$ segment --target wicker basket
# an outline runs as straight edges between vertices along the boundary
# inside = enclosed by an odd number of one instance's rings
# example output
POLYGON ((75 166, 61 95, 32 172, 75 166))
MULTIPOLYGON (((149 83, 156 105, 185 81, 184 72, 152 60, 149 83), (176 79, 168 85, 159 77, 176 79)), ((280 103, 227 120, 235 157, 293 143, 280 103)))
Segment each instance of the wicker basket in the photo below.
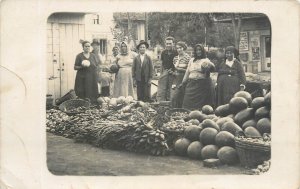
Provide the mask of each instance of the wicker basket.
POLYGON ((242 140, 236 137, 235 138, 235 144, 238 155, 242 166, 249 168, 253 168, 260 164, 261 164, 265 161, 270 159, 271 155, 271 147, 270 145, 260 144, 242 140))
POLYGON ((68 100, 62 103, 59 107, 60 110, 68 114, 69 115, 74 115, 80 113, 84 112, 82 111, 74 112, 70 112, 71 109, 73 109, 81 107, 89 108, 90 106, 90 102, 85 100, 79 99, 70 99, 72 100, 68 100))
POLYGON ((75 99, 77 97, 74 90, 73 89, 71 90, 63 96, 62 97, 55 100, 55 103, 57 106, 68 100, 73 99, 75 99))

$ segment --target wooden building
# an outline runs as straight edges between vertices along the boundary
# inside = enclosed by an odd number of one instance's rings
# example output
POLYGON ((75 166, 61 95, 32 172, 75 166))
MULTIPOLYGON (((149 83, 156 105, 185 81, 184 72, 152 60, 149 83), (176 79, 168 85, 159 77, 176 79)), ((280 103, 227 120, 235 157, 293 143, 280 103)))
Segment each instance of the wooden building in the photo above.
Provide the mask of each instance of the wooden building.
MULTIPOLYGON (((240 42, 239 49, 241 62, 244 64, 245 71, 255 73, 267 71, 271 71, 271 25, 269 20, 267 16, 263 14, 256 14, 251 13, 247 14, 243 14, 241 23, 240 42)), ((223 19, 219 22, 225 22, 229 23, 233 21, 230 19, 223 19)))
MULTIPOLYGON (((100 39, 100 51, 107 63, 111 59, 113 46, 116 44, 117 40, 113 34, 112 30, 115 28, 118 15, 121 16, 120 20, 125 23, 120 25, 125 31, 127 26, 126 23, 125 13, 116 14, 112 12, 104 12, 100 13, 54 13, 48 17, 47 26, 47 94, 51 94, 54 99, 58 98, 64 95, 74 88, 76 72, 74 69, 75 56, 82 51, 82 47, 79 41, 83 39, 90 41, 94 38, 100 39)), ((132 22, 135 42, 145 39, 145 18, 140 17, 142 14, 130 14, 132 22)))

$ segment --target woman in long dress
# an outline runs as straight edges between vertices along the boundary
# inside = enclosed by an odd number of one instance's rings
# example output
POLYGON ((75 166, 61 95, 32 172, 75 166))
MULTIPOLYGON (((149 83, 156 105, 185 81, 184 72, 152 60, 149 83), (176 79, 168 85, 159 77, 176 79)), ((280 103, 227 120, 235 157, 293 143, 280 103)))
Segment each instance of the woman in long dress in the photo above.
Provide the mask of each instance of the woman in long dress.
POLYGON ((230 100, 234 95, 237 92, 245 89, 246 80, 245 73, 243 69, 242 65, 238 59, 237 60, 238 53, 237 49, 232 46, 230 46, 226 48, 225 53, 226 58, 225 62, 224 62, 219 65, 217 83, 217 104, 218 106, 229 103, 230 100))
POLYGON ((118 97, 123 96, 127 97, 128 96, 134 96, 134 91, 132 75, 132 66, 134 57, 138 54, 129 50, 126 42, 122 42, 121 45, 121 51, 119 55, 117 55, 116 59, 116 63, 119 67, 119 69, 115 76, 114 87, 113 93, 113 97, 117 98, 118 97))
POLYGON ((97 72, 97 65, 98 63, 94 54, 90 52, 90 48, 91 44, 87 41, 82 41, 83 52, 78 54, 76 57, 75 62, 74 69, 77 70, 75 81, 75 92, 78 97, 83 99, 88 98, 93 103, 95 103, 98 96, 97 72))
POLYGON ((215 66, 206 56, 205 50, 203 46, 197 43, 194 48, 194 58, 191 59, 189 63, 183 79, 183 82, 180 87, 186 84, 183 102, 183 108, 191 110, 199 110, 205 105, 209 105, 213 106, 213 98, 212 81, 210 77, 210 72, 215 71, 215 66))

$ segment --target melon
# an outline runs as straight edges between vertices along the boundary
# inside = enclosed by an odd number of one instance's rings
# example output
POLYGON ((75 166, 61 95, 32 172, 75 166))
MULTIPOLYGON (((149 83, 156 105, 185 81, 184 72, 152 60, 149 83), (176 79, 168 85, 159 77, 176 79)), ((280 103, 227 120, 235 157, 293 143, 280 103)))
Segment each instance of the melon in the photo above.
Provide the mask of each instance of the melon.
POLYGON ((110 98, 109 105, 112 106, 117 106, 117 99, 116 98, 112 98, 111 100, 110 98))
POLYGON ((243 123, 245 124, 242 125, 242 129, 245 130, 246 128, 252 126, 250 127, 255 127, 257 122, 253 119, 251 119, 249 120, 243 123))
POLYGON ((214 109, 209 105, 204 105, 202 108, 202 113, 207 114, 205 115, 213 114, 214 113, 214 109))
POLYGON ((236 113, 237 113, 242 110, 247 108, 248 107, 248 103, 246 99, 242 97, 234 97, 230 100, 229 104, 229 108, 231 112, 235 114, 236 113))
POLYGON ((208 114, 206 118, 209 119, 213 120, 218 117, 214 114, 209 114, 209 116, 208 114))
POLYGON ((201 142, 197 141, 192 142, 188 147, 187 152, 188 157, 195 159, 201 159, 201 151, 204 146, 201 142))
POLYGON ((238 155, 236 150, 233 148, 229 146, 225 146, 221 148, 220 148, 217 153, 217 156, 222 163, 225 164, 232 165, 238 163, 239 161, 238 155))
POLYGON ((205 118, 206 120, 206 115, 201 113, 200 111, 196 110, 192 111, 189 113, 189 118, 192 119, 196 119, 200 122, 202 122, 205 118))
POLYGON ((253 99, 251 103, 251 107, 255 109, 255 110, 261 107, 265 106, 265 104, 264 97, 257 97, 253 99))
POLYGON ((212 128, 204 128, 200 133, 199 138, 200 142, 205 145, 210 144, 215 144, 215 138, 218 132, 216 129, 212 128))
POLYGON ((207 145, 203 147, 201 151, 201 156, 203 160, 208 159, 217 159, 217 155, 219 148, 215 145, 207 145))
POLYGON ((215 111, 215 115, 218 116, 224 117, 230 114, 231 114, 231 113, 230 109, 229 104, 223 104, 225 105, 221 105, 217 107, 215 111))
POLYGON ((254 116, 254 109, 252 108, 247 108, 243 110, 236 114, 234 118, 234 122, 241 126, 242 126, 244 122, 249 120, 253 118, 254 116))
POLYGON ((224 118, 219 118, 216 123, 218 124, 219 128, 221 128, 222 131, 222 125, 223 127, 224 123, 229 122, 234 122, 234 120, 232 118, 228 117, 222 117, 224 118))
POLYGON ((236 132, 241 131, 242 131, 241 127, 239 127, 236 123, 232 122, 225 122, 227 123, 223 123, 225 124, 223 125, 221 130, 223 131, 227 131, 234 135, 235 137, 236 132))
POLYGON ((135 99, 131 96, 127 96, 126 99, 128 99, 130 103, 135 99))
POLYGON ((242 97, 246 99, 249 105, 250 105, 252 101, 252 97, 250 93, 245 91, 239 91, 233 95, 235 96, 233 97, 242 97))
POLYGON ((234 135, 227 131, 220 131, 216 136, 215 138, 215 142, 217 146, 221 147, 226 146, 230 146, 234 147, 235 146, 234 135))
POLYGON ((97 97, 97 103, 100 105, 105 102, 104 98, 103 97, 99 97, 98 99, 97 97))
POLYGON ((262 118, 268 118, 269 116, 269 108, 265 106, 263 107, 258 108, 255 112, 255 119, 258 120, 262 118))
POLYGON ((221 117, 216 117, 212 119, 213 121, 217 123, 217 122, 220 118, 221 117))
POLYGON ((234 116, 234 114, 231 114, 226 116, 227 117, 234 119, 235 114, 234 116))
POLYGON ((271 107, 271 92, 267 93, 264 97, 264 101, 266 105, 266 106, 271 107))
POLYGON ((183 156, 187 154, 187 149, 191 142, 189 142, 191 141, 185 138, 181 138, 177 140, 174 145, 174 150, 176 154, 183 156))
POLYGON ((271 133, 271 122, 269 118, 263 118, 259 120, 258 121, 256 125, 257 130, 263 135, 265 133, 271 133))
POLYGON ((119 66, 115 64, 114 64, 110 66, 110 71, 113 73, 117 73, 119 69, 119 66))
POLYGON ((199 139, 199 136, 202 129, 199 126, 193 125, 186 127, 185 131, 184 129, 184 134, 185 138, 189 139, 191 141, 195 141, 199 139))
POLYGON ((256 137, 262 137, 262 136, 259 131, 255 128, 251 126, 250 126, 248 127, 244 130, 244 133, 247 138, 248 137, 253 137, 251 138, 256 137))
POLYGON ((108 102, 109 104, 110 98, 109 97, 103 97, 103 98, 107 104, 108 102))
POLYGON ((126 98, 123 96, 121 96, 117 98, 117 103, 119 104, 123 104, 126 98))
POLYGON ((208 127, 216 129, 219 133, 220 129, 217 123, 209 119, 205 119, 202 123, 203 128, 208 128, 208 127))
POLYGON ((201 123, 196 119, 192 119, 187 122, 190 123, 193 125, 199 125, 201 123))

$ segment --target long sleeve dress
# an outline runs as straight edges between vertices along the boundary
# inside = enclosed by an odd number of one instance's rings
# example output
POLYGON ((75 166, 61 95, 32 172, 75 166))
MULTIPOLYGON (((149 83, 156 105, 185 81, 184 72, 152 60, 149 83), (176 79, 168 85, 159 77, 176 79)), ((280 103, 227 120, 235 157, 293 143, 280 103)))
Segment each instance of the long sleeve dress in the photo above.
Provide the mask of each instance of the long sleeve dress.
POLYGON ((240 86, 241 84, 245 85, 246 84, 246 80, 245 73, 241 64, 237 59, 235 59, 231 67, 224 62, 220 65, 218 70, 217 87, 217 104, 218 106, 229 103, 230 99, 234 96, 234 94, 240 90, 240 86))
POLYGON ((132 68, 133 60, 136 55, 136 53, 130 52, 126 55, 122 55, 122 54, 117 55, 117 63, 119 66, 119 71, 116 73, 115 78, 114 84, 113 97, 117 98, 118 97, 123 96, 127 97, 128 96, 134 96, 134 92, 132 74, 132 68))
POLYGON ((90 61, 90 66, 88 67, 82 67, 81 69, 77 70, 75 81, 75 92, 78 97, 84 99, 84 98, 88 98, 92 101, 90 102, 95 102, 98 96, 97 72, 97 61, 95 55, 91 53, 90 54, 89 58, 87 58, 82 54, 84 53, 81 53, 76 56, 75 62, 75 66, 80 66, 82 65, 82 61, 86 60, 90 61))

